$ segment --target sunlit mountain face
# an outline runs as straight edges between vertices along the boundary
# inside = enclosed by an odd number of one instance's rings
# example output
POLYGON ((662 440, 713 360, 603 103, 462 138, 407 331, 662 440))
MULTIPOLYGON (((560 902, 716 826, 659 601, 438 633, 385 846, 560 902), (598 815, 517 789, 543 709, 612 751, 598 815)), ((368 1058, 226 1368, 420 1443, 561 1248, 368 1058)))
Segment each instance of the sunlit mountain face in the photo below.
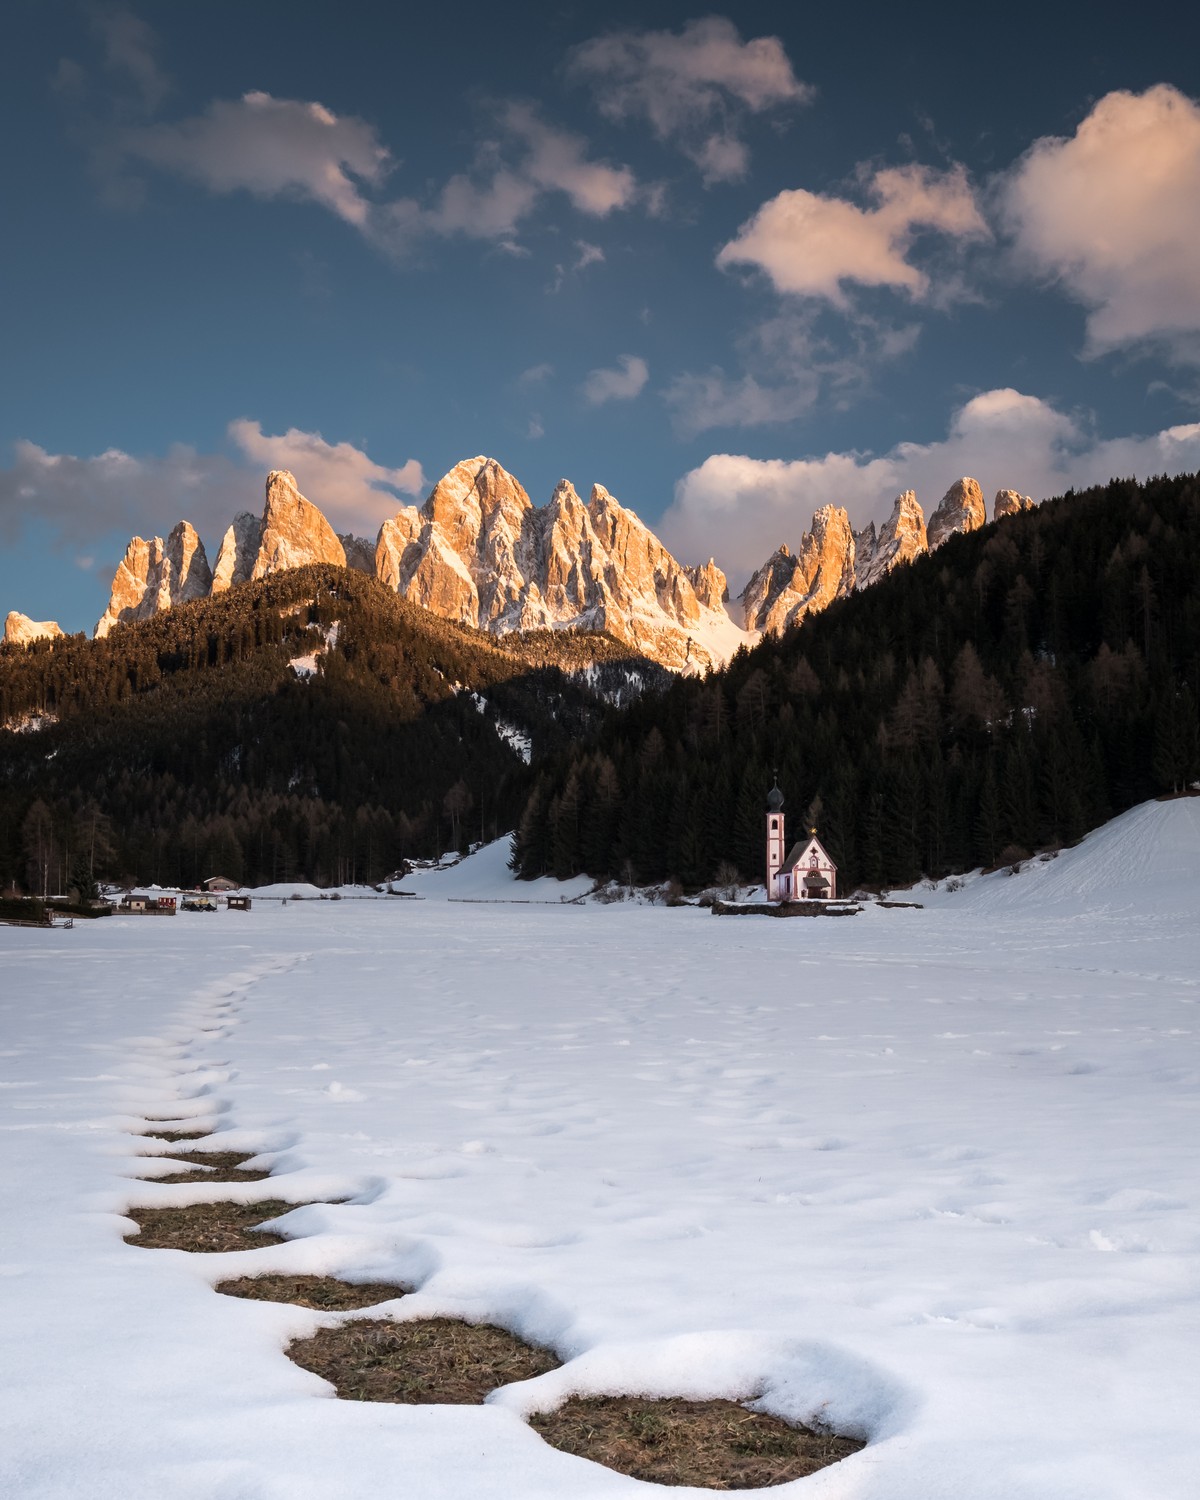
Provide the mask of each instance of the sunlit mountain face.
POLYGON ((11 149, 0 163, 6 212, 0 402, 0 610, 81 630, 101 617, 129 536, 164 537, 185 517, 214 559, 233 516, 260 510, 263 474, 286 469, 339 535, 370 538, 467 454, 492 454, 544 506, 564 477, 583 495, 602 484, 687 567, 717 559, 735 597, 782 544, 795 556, 823 507, 843 509, 854 534, 881 528, 910 489, 929 516, 960 476, 1039 501, 1075 486, 1200 468, 1200 286, 1194 249, 1200 227, 1200 85, 1193 53, 1171 29, 1092 11, 1086 47, 1033 7, 1011 7, 985 36, 933 12, 912 16, 881 5, 820 14, 754 6, 707 14, 671 4, 530 16, 477 5, 415 17, 286 5, 62 8, 15 0, 0 49, 0 108, 11 149))

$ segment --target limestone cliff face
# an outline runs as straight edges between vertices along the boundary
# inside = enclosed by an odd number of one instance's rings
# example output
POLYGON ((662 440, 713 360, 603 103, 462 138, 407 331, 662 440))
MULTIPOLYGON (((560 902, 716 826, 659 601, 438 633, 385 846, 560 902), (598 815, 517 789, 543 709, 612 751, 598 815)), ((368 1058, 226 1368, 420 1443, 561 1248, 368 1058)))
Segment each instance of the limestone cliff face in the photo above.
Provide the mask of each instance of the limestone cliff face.
POLYGON ((684 572, 692 586, 698 600, 702 607, 713 609, 721 609, 729 599, 728 579, 712 557, 706 565, 684 566, 684 572))
POLYGON ((289 471, 270 471, 266 484, 266 500, 257 556, 250 574, 251 579, 259 579, 275 572, 320 563, 346 566, 346 557, 344 548, 327 520, 317 507, 300 494, 294 477, 289 471))
POLYGON ((37 640, 42 639, 62 637, 64 633, 55 621, 36 621, 17 611, 10 611, 6 617, 3 643, 14 646, 26 646, 37 640))
POLYGON ((739 635, 721 604, 727 585, 716 565, 694 571, 704 597, 700 598, 690 570, 681 566, 642 522, 600 485, 594 486, 585 505, 569 480, 560 480, 545 508, 535 508, 520 483, 494 460, 481 456, 461 462, 437 482, 422 508, 405 507, 381 526, 376 549, 376 573, 389 587, 433 612, 498 634, 517 629, 576 627, 606 631, 666 665, 701 670, 732 653, 739 635))
POLYGON ((862 533, 856 534, 857 550, 855 588, 868 587, 892 570, 929 550, 924 514, 914 491, 909 490, 897 497, 891 515, 876 535, 873 523, 862 533))
POLYGON ((740 596, 746 629, 779 633, 855 589, 856 540, 845 509, 827 505, 813 515, 812 529, 804 535, 797 555, 793 556, 784 545, 754 574, 740 596))
POLYGON ((212 593, 218 593, 249 580, 257 558, 262 528, 262 520, 249 512, 240 512, 224 534, 213 573, 212 593))
POLYGON ((1002 489, 994 496, 993 519, 998 520, 1034 508, 1034 503, 1030 496, 1021 496, 1017 491, 1010 489, 1002 489))
POLYGON ((132 538, 114 577, 109 604, 94 633, 98 639, 106 636, 115 625, 145 619, 163 609, 209 595, 212 588, 212 575, 202 542, 190 523, 181 520, 171 532, 166 543, 159 536, 148 540, 138 537, 132 538))
POLYGON ((977 530, 987 522, 986 507, 980 486, 974 478, 964 477, 955 482, 946 493, 928 524, 928 543, 930 551, 934 551, 952 535, 977 530))

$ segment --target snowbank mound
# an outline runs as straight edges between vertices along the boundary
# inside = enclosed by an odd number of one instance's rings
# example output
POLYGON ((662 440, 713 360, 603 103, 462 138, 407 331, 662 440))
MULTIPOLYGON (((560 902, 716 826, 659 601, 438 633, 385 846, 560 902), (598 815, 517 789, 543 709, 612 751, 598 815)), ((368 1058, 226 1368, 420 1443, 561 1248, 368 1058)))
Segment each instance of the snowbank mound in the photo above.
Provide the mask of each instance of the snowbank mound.
POLYGON ((433 868, 415 871, 403 881, 402 889, 415 891, 427 899, 553 903, 570 900, 587 893, 594 884, 589 877, 581 876, 563 882, 547 876, 533 881, 518 881, 508 866, 511 850, 511 835, 505 835, 468 856, 449 868, 433 868))
POLYGON ((923 898, 924 904, 978 912, 1052 908, 1058 913, 1110 910, 1195 911, 1200 904, 1200 798, 1181 798, 1173 801, 1143 803, 1088 834, 1079 845, 1048 859, 1035 859, 1023 865, 1017 876, 1003 870, 972 878, 958 891, 949 890, 947 881, 923 898))

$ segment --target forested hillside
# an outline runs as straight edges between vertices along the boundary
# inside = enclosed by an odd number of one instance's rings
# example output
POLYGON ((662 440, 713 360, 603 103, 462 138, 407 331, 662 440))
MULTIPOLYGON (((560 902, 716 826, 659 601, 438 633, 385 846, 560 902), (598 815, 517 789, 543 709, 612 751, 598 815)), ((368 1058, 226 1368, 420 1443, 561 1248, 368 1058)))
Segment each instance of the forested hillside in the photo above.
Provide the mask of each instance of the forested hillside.
POLYGON ((767 639, 706 680, 681 679, 666 693, 606 723, 596 740, 559 753, 539 773, 521 819, 515 858, 522 875, 590 873, 700 885, 727 861, 751 879, 764 877, 764 799, 777 769, 794 833, 814 821, 841 868, 842 887, 909 883, 920 877, 1013 860, 1035 848, 1071 842, 1116 811, 1200 777, 1197 683, 1200 672, 1200 476, 1117 483, 1059 499, 960 537, 779 637, 767 639))
POLYGON ((326 565, 291 571, 174 609, 93 642, 78 636, 0 652, 0 881, 54 891, 93 876, 188 884, 218 872, 252 883, 304 877, 320 883, 379 879, 407 856, 425 855, 512 827, 529 790, 530 768, 496 726, 510 725, 531 740, 534 759, 596 729, 607 705, 668 675, 607 638, 547 632, 498 640, 437 618, 362 575, 326 565), (310 655, 315 670, 301 676, 288 663, 310 655))

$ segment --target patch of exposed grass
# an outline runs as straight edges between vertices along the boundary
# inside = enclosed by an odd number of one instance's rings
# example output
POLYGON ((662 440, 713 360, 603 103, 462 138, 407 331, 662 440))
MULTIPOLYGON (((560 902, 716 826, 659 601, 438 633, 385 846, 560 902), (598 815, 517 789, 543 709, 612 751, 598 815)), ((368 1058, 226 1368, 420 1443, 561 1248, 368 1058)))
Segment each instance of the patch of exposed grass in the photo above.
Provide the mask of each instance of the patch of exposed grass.
POLYGON ((265 1231, 254 1231, 253 1226, 282 1215, 299 1205, 278 1200, 265 1200, 249 1204, 222 1202, 155 1208, 137 1207, 126 1210, 128 1216, 137 1222, 140 1232, 127 1238, 127 1243, 150 1248, 170 1248, 196 1252, 216 1252, 237 1251, 284 1243, 283 1237, 265 1231))
POLYGON ((141 1134, 155 1139, 172 1142, 201 1139, 205 1138, 211 1134, 211 1130, 177 1131, 163 1131, 152 1129, 141 1134))
POLYGON ((143 1179, 164 1184, 199 1182, 222 1183, 263 1180, 271 1176, 270 1170, 264 1169, 245 1170, 235 1167, 218 1168, 208 1171, 196 1167, 191 1169, 143 1179))
POLYGON ((335 1311, 363 1308, 407 1295, 411 1288, 389 1283, 350 1283, 336 1278, 311 1275, 265 1275, 221 1281, 215 1288, 219 1293, 252 1299, 287 1303, 322 1311, 335 1311))
POLYGON ((631 1397, 573 1398, 556 1411, 531 1416, 531 1425, 553 1446, 642 1480, 669 1485, 688 1485, 719 1490, 745 1490, 781 1484, 811 1474, 863 1448, 862 1442, 791 1425, 774 1416, 754 1412, 733 1401, 655 1400, 631 1397))
POLYGON ((212 1151, 194 1150, 189 1152, 181 1151, 173 1152, 168 1159, 199 1165, 210 1166, 218 1170, 233 1170, 260 1153, 254 1152, 212 1151))
POLYGON ((170 1157, 152 1158, 159 1161, 176 1161, 193 1164, 191 1169, 142 1179, 167 1184, 199 1181, 218 1182, 250 1181, 263 1180, 271 1175, 270 1169, 242 1169, 241 1164, 251 1159, 257 1153, 243 1152, 194 1152, 178 1153, 170 1157), (212 1169, 205 1172, 204 1167, 212 1169))
POLYGON ((558 1367, 559 1361, 551 1352, 525 1343, 510 1332, 492 1325, 476 1325, 444 1318, 408 1322, 354 1320, 293 1343, 286 1352, 296 1363, 329 1381, 343 1399, 415 1404, 475 1404, 499 1386, 530 1378, 558 1367))

